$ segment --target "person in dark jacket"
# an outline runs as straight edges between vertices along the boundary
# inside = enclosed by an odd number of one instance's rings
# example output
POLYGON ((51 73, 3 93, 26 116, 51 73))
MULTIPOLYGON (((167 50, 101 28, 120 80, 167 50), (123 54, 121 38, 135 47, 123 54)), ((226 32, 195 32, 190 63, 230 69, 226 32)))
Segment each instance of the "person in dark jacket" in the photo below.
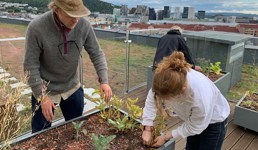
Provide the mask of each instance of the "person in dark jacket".
POLYGON ((201 70, 200 66, 196 66, 194 61, 191 56, 190 49, 189 49, 185 40, 182 36, 181 33, 182 33, 182 29, 178 26, 173 26, 170 31, 168 31, 166 35, 162 36, 159 41, 153 63, 154 68, 163 58, 168 56, 172 54, 172 52, 176 50, 179 51, 183 52, 184 55, 187 62, 188 63, 192 65, 192 69, 199 71, 201 70))

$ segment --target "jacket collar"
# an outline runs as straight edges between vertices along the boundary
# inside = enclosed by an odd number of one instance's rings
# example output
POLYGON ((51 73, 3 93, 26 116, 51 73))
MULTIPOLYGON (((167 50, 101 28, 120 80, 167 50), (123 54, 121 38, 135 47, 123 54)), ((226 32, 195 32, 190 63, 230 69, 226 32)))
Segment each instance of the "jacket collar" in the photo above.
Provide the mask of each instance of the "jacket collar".
POLYGON ((178 30, 171 30, 166 33, 168 34, 176 34, 181 35, 180 31, 178 30))
POLYGON ((59 31, 60 30, 70 32, 71 29, 67 28, 59 19, 55 12, 53 12, 53 15, 54 21, 59 31))

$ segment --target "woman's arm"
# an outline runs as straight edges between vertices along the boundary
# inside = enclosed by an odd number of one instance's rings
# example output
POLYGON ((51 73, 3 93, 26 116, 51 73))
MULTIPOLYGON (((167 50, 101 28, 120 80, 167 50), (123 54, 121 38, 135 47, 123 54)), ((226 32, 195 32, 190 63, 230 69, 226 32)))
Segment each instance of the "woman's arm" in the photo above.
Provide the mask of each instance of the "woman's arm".
POLYGON ((154 97, 154 92, 152 92, 152 89, 150 89, 147 96, 145 103, 145 105, 143 111, 142 120, 143 118, 142 125, 145 126, 153 126, 153 122, 156 116, 157 109, 155 104, 154 97))

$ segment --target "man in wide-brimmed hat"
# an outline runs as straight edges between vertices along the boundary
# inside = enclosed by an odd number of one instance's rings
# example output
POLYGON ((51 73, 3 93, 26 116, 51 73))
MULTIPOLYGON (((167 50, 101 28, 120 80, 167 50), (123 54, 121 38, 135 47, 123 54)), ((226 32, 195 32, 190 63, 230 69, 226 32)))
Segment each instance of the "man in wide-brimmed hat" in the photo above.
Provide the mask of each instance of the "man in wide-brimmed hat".
POLYGON ((87 51, 93 63, 99 79, 100 89, 108 102, 112 95, 112 91, 108 83, 107 64, 103 51, 101 49, 97 40, 93 29, 89 22, 82 17, 89 15, 90 11, 86 8, 81 0, 54 0, 49 3, 49 8, 51 10, 36 18, 29 24, 26 36, 24 70, 29 73, 29 77, 28 82, 32 90, 32 109, 33 113, 32 124, 32 132, 36 132, 51 126, 51 123, 54 118, 54 109, 57 109, 55 104, 59 104, 66 121, 82 115, 84 104, 84 95, 82 87, 81 75, 78 70, 82 55, 81 52, 83 48, 87 51))

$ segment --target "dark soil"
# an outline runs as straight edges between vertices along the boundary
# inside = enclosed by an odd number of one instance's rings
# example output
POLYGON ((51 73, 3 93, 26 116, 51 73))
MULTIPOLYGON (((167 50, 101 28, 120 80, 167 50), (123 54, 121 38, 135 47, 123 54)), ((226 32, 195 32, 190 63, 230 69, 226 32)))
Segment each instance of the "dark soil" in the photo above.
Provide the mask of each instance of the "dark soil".
POLYGON ((72 123, 69 123, 59 127, 49 130, 27 140, 12 147, 12 150, 26 150, 30 149, 37 150, 95 150, 91 136, 93 132, 98 135, 102 135, 106 136, 111 135, 116 135, 116 138, 111 141, 110 146, 110 150, 148 150, 151 148, 145 147, 142 143, 141 137, 142 131, 139 127, 140 125, 129 131, 125 132, 119 132, 112 126, 104 120, 97 114, 93 114, 86 118, 82 127, 80 131, 86 130, 87 133, 80 132, 80 136, 77 141, 75 137, 76 133, 72 123))
POLYGON ((253 110, 258 112, 258 94, 256 93, 254 93, 250 96, 247 95, 241 103, 240 106, 253 110), (247 105, 247 101, 252 102, 248 104, 247 105))
POLYGON ((213 72, 208 72, 210 73, 205 74, 207 73, 202 73, 205 75, 212 81, 214 82, 222 76, 224 75, 222 74, 216 74, 213 72))

